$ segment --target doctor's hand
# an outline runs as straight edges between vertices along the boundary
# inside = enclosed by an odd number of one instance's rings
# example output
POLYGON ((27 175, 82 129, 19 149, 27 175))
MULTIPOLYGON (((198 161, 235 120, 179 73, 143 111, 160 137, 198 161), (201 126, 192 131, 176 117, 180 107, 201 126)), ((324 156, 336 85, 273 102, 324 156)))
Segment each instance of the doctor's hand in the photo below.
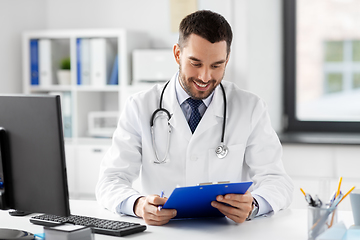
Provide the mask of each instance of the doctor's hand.
POLYGON ((136 200, 134 207, 134 211, 137 216, 141 217, 145 220, 146 224, 153 225, 163 225, 167 223, 172 218, 176 216, 176 210, 172 209, 163 209, 159 210, 157 206, 164 205, 167 200, 167 198, 161 198, 160 196, 156 195, 150 195, 146 197, 141 197, 136 200))
POLYGON ((252 210, 252 204, 253 198, 250 192, 248 191, 244 194, 227 194, 223 196, 221 195, 217 196, 216 200, 218 201, 212 201, 211 205, 219 210, 219 211, 232 220, 237 223, 241 223, 244 222, 249 215, 252 210), (227 205, 224 204, 229 204, 227 205))

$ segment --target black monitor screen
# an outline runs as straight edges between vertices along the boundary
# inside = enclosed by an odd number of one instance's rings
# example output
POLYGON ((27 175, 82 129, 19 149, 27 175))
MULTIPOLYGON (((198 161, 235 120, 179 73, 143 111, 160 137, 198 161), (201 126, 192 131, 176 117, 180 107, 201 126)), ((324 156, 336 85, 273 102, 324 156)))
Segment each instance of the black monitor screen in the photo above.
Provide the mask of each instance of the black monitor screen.
POLYGON ((64 144, 60 103, 60 96, 36 96, 22 95, 12 96, 6 95, 0 97, 0 111, 1 145, 2 171, 0 171, 0 175, 3 179, 2 195, 3 202, 1 202, 3 210, 9 208, 27 212, 52 214, 62 216, 69 216, 70 214, 66 172, 64 144), (6 199, 6 206, 3 199, 6 199))

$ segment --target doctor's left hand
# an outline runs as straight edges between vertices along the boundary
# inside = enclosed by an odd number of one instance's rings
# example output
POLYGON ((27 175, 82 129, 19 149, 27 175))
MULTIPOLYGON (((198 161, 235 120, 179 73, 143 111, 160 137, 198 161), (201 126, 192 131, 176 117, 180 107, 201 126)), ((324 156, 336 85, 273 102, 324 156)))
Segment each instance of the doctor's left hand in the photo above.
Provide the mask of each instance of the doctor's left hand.
POLYGON ((250 192, 248 191, 244 194, 227 194, 223 196, 221 195, 217 196, 216 200, 218 201, 212 201, 211 205, 219 210, 219 211, 232 220, 237 223, 241 223, 245 221, 249 214, 252 210, 252 204, 253 198, 250 192), (225 203, 229 205, 221 204, 225 203))
POLYGON ((168 198, 161 198, 160 196, 156 195, 150 195, 145 197, 140 197, 135 203, 134 207, 134 211, 137 216, 142 217, 145 221, 146 224, 153 225, 163 225, 167 223, 172 218, 176 216, 176 210, 172 209, 163 209, 159 210, 157 206, 164 205, 167 199, 168 198))

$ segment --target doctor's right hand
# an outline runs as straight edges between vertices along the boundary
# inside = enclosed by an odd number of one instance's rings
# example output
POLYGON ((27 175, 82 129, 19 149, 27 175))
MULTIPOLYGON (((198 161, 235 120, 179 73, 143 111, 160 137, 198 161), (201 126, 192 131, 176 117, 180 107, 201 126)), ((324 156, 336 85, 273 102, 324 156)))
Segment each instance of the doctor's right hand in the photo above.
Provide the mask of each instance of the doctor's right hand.
POLYGON ((153 225, 163 225, 167 223, 171 218, 175 217, 177 213, 175 209, 163 209, 159 210, 158 206, 160 206, 164 205, 167 200, 167 198, 161 198, 160 196, 156 195, 150 195, 146 197, 141 197, 137 199, 134 205, 134 210, 135 214, 139 217, 142 217, 145 221, 146 224, 153 225))

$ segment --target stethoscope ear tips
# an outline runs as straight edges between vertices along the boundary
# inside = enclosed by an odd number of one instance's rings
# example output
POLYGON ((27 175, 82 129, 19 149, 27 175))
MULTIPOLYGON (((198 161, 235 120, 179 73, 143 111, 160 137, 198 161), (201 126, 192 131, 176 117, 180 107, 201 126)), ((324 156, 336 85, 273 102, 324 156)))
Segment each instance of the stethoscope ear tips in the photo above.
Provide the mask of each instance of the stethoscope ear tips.
POLYGON ((228 153, 229 150, 228 149, 222 142, 216 149, 215 152, 218 158, 221 159, 226 157, 228 153))

